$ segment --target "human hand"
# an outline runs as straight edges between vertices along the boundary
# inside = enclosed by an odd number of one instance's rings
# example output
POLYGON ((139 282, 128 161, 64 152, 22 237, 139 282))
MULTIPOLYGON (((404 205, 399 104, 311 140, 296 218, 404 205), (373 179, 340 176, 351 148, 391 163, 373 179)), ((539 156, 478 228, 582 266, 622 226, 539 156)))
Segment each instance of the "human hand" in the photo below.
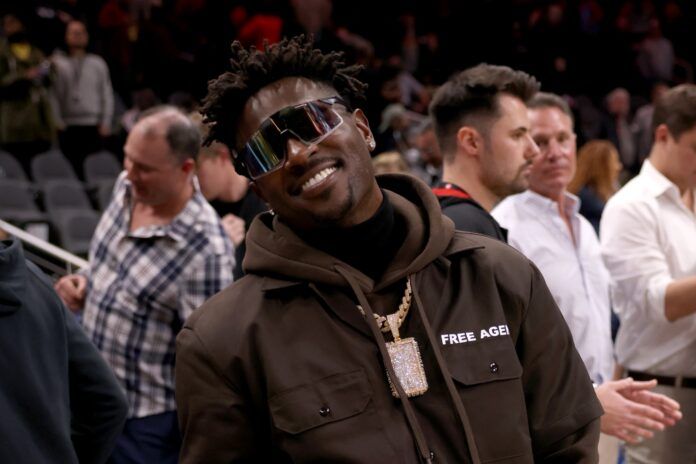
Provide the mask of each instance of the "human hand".
POLYGON ((661 431, 667 426, 674 425, 681 417, 680 407, 677 402, 663 395, 648 391, 658 385, 655 380, 638 382, 629 377, 621 380, 607 382, 596 388, 596 394, 605 412, 601 419, 601 431, 606 434, 614 436, 629 443, 637 443, 646 438, 651 438, 656 430, 661 431))
POLYGON ((635 382, 630 386, 624 389, 620 392, 624 397, 632 401, 659 409, 665 416, 662 423, 667 426, 674 426, 676 422, 682 418, 682 414, 680 410, 680 404, 673 399, 665 395, 649 391, 657 385, 657 380, 653 380, 645 382, 635 382), (642 386, 644 383, 645 387, 642 386))
POLYGON ((61 278, 55 283, 54 288, 59 296, 71 311, 76 312, 82 309, 85 301, 87 286, 87 278, 78 274, 70 274, 61 278))
POLYGON ((223 228, 232 242, 235 247, 239 246, 244 239, 246 231, 245 228, 245 221, 241 218, 232 214, 226 214, 222 219, 222 224, 223 228))

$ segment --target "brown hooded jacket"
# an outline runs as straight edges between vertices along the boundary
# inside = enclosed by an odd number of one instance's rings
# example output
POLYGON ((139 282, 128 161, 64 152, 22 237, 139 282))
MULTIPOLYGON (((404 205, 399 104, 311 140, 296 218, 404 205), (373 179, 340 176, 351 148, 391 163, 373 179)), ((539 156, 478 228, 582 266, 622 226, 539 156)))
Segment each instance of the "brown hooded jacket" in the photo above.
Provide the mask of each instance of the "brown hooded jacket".
POLYGON ((526 258, 505 244, 480 235, 453 231, 452 222, 441 214, 437 199, 423 183, 405 175, 379 176, 379 184, 408 226, 405 241, 378 282, 333 257, 309 246, 270 213, 256 218, 247 236, 246 276, 208 301, 189 318, 177 341, 176 392, 183 440, 181 463, 281 462, 402 463, 434 462, 469 463, 596 462, 601 408, 567 327, 538 270, 526 258), (412 282, 414 301, 400 331, 402 337, 416 337, 430 387, 424 395, 406 399, 394 399, 387 381, 384 342, 389 340, 355 306, 361 303, 367 314, 396 312, 407 278, 412 282))

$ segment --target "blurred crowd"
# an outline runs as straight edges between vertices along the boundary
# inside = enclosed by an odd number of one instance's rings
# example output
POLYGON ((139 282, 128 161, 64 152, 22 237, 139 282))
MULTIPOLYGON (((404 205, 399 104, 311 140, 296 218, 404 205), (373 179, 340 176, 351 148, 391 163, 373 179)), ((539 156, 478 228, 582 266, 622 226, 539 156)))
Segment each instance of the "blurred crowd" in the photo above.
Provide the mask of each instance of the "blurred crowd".
POLYGON ((692 81, 696 53, 691 46, 694 17, 691 2, 672 0, 629 0, 614 2, 594 0, 558 1, 416 2, 385 2, 313 0, 269 1, 143 0, 108 0, 104 1, 56 0, 52 1, 4 2, 0 65, 1 87, 0 145, 29 166, 28 158, 57 140, 78 169, 83 154, 104 146, 118 153, 139 112, 165 101, 191 112, 205 93, 208 80, 226 68, 231 40, 259 47, 299 33, 312 34, 318 49, 346 51, 348 62, 356 61, 365 66, 362 78, 369 84, 367 115, 377 133, 377 153, 397 150, 418 173, 436 176, 437 160, 427 134, 428 123, 424 119, 432 93, 452 72, 482 62, 509 65, 538 77, 544 89, 567 97, 577 118, 579 145, 594 139, 607 139, 616 146, 625 171, 623 180, 636 173, 650 146, 651 102, 669 85, 692 81), (86 137, 90 142, 76 147, 74 139, 86 137), (90 60, 77 59, 85 51, 90 60), (81 26, 68 27, 76 19, 81 26), (91 77, 99 82, 79 81, 91 77))

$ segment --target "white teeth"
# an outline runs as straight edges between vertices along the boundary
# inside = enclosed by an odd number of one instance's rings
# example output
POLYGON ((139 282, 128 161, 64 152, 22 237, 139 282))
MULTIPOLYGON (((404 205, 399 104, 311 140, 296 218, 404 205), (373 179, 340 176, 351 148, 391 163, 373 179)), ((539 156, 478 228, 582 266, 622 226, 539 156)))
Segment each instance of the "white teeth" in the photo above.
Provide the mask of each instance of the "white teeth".
POLYGON ((302 191, 306 190, 312 187, 323 180, 331 174, 336 171, 336 167, 330 167, 321 171, 316 174, 302 185, 302 191))

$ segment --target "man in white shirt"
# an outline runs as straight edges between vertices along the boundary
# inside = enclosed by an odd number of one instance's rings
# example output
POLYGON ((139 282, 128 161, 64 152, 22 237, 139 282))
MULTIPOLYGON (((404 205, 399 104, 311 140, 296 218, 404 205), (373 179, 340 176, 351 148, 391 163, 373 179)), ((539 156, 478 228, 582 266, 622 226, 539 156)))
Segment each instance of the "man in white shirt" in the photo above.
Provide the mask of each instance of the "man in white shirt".
POLYGON ((623 187, 607 204, 601 222, 602 255, 613 279, 612 298, 621 322, 616 345, 618 361, 633 378, 658 378, 657 389, 681 403, 687 420, 645 442, 628 447, 627 455, 630 463, 681 463, 696 461, 696 326, 696 221, 694 194, 696 186, 696 85, 682 85, 670 90, 656 103, 653 118, 654 141, 649 158, 643 165, 639 175, 623 187))
POLYGON ((613 361, 610 321, 609 275, 603 264, 598 240, 590 223, 578 213, 580 200, 566 190, 576 168, 576 136, 573 130, 572 114, 566 102, 557 95, 539 93, 527 103, 531 125, 531 134, 540 151, 540 155, 534 158, 529 179, 530 190, 507 198, 494 209, 492 214, 502 227, 508 228, 508 242, 527 256, 539 267, 570 329, 577 348, 594 383, 600 385, 595 389, 605 411, 601 421, 602 432, 629 442, 652 436, 653 430, 661 430, 667 425, 672 425, 678 416, 678 406, 667 398, 647 391, 655 386, 655 382, 637 382, 631 379, 612 381, 613 361))

